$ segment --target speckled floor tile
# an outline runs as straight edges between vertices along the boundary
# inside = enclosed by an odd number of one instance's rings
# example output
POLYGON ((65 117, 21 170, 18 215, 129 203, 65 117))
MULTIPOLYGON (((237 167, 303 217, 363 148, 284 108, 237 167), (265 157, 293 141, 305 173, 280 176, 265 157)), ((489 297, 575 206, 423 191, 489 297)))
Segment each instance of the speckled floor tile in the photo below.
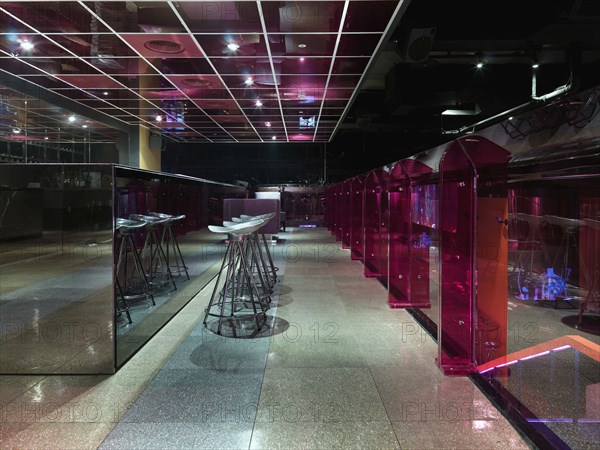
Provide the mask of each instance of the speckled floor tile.
POLYGON ((358 348, 355 338, 348 334, 340 334, 338 324, 332 322, 321 324, 316 322, 303 328, 300 324, 296 324, 289 329, 287 333, 275 337, 269 348, 268 359, 268 366, 271 370, 275 368, 348 367, 366 367, 368 363, 358 348))
POLYGON ((460 421, 441 419, 433 417, 429 420, 423 420, 399 422, 392 422, 398 440, 402 449, 408 449, 423 450, 427 449, 488 450, 501 450, 506 449, 525 450, 530 448, 513 428, 505 421, 460 421))
POLYGON ((238 340, 221 336, 215 337, 204 335, 199 336, 191 336, 183 343, 179 347, 164 366, 165 369, 192 369, 203 368, 215 371, 228 371, 237 372, 249 369, 264 369, 266 362, 269 345, 269 339, 250 339, 238 340))
POLYGON ((30 375, 0 375, 0 407, 2 407, 14 400, 30 388, 35 385, 44 378, 44 376, 30 375))
POLYGON ((307 424, 303 423, 257 423, 252 436, 251 449, 361 449, 399 449, 400 447, 390 423, 385 421, 379 422, 319 422, 307 424))
POLYGON ((321 415, 329 420, 346 421, 371 421, 388 420, 386 413, 369 370, 364 368, 267 368, 263 382, 257 420, 261 422, 267 421, 284 422, 309 422, 314 420, 315 415, 321 415))
POLYGON ((233 415, 243 422, 253 422, 258 401, 263 374, 261 369, 252 370, 247 369, 236 374, 229 370, 217 371, 198 369, 169 370, 165 369, 158 374, 150 385, 123 417, 123 422, 203 422, 215 417, 233 415))
POLYGON ((97 449, 101 437, 102 439, 115 424, 106 424, 99 422, 92 423, 36 423, 30 424, 20 432, 15 434, 0 444, 0 448, 11 449, 46 450, 50 449, 73 450, 78 450, 97 449))
POLYGON ((100 446, 100 450, 117 449, 203 449, 230 448, 235 449, 248 448, 253 424, 244 425, 227 423, 183 423, 120 423, 100 446))

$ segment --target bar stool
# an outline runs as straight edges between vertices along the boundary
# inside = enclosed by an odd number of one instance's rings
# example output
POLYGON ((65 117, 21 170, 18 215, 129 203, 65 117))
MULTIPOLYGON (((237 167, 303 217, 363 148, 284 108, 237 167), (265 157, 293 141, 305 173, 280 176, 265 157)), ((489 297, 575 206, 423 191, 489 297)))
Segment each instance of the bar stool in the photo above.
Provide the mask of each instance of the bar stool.
MULTIPOLYGON (((269 264, 270 269, 271 273, 272 283, 274 285, 276 281, 278 268, 274 265, 273 261, 266 238, 264 233, 260 233, 261 238, 263 243, 269 264)), ((269 213, 265 214, 257 216, 241 215, 239 219, 233 218, 232 217, 232 221, 241 223, 244 221, 265 219, 265 225, 275 218, 276 213, 269 213)))
MULTIPOLYGON (((273 293, 274 284, 275 282, 270 275, 268 267, 265 259, 263 253, 258 235, 258 231, 250 233, 244 247, 248 256, 248 260, 251 261, 250 268, 252 272, 258 280, 260 286, 264 286, 269 295, 273 293), (250 253, 251 249, 257 255, 256 262, 250 253)), ((234 227, 250 221, 237 222, 229 221, 223 221, 223 225, 226 227, 234 227)), ((264 226, 264 219, 260 219, 263 223, 264 226)))
POLYGON ((115 284, 117 289, 116 304, 117 312, 125 311, 129 322, 132 323, 129 311, 129 305, 128 300, 133 300, 150 297, 153 306, 155 303, 152 290, 145 272, 132 235, 146 226, 146 222, 121 218, 117 218, 115 227, 118 234, 117 237, 118 256, 115 274, 115 284), (129 255, 131 255, 133 262, 133 269, 130 276, 128 266, 129 255), (124 283, 121 284, 119 277, 124 277, 124 283))
POLYGON ((147 275, 148 281, 153 292, 170 284, 172 285, 172 291, 177 290, 176 285, 168 264, 166 256, 157 232, 159 226, 164 225, 169 219, 152 216, 136 214, 131 214, 130 219, 146 222, 144 229, 146 232, 143 246, 140 252, 140 258, 147 275))
POLYGON ((173 276, 180 276, 184 272, 188 281, 190 278, 188 268, 185 264, 176 236, 172 229, 173 222, 175 222, 186 218, 186 215, 179 215, 175 216, 156 212, 149 212, 151 216, 167 220, 163 225, 163 229, 161 239, 162 248, 165 249, 167 263, 173 276), (171 253, 174 255, 174 263, 173 265, 170 257, 171 253))
MULTIPOLYGON (((252 318, 256 325, 256 331, 260 330, 266 321, 266 313, 270 299, 269 289, 260 276, 256 277, 252 270, 253 264, 259 264, 259 257, 256 249, 251 241, 251 234, 264 225, 264 221, 250 221, 225 227, 209 225, 209 230, 214 233, 228 234, 228 244, 216 282, 208 305, 206 309, 203 323, 206 328, 209 317, 216 317, 218 322, 216 334, 222 334, 223 322, 243 324, 244 319, 252 318), (225 277, 223 287, 219 290, 221 277, 225 277)), ((237 333, 233 325, 233 332, 237 333)))

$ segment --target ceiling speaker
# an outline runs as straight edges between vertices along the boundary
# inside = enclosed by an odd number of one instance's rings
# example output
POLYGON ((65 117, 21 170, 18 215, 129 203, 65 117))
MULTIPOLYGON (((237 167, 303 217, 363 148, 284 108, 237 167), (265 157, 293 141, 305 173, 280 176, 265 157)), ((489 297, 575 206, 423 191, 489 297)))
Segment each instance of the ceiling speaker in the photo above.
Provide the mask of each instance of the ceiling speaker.
POLYGON ((405 62, 422 62, 428 59, 433 43, 434 36, 436 31, 436 27, 429 27, 427 28, 414 28, 409 31, 405 44, 403 52, 403 57, 405 62))
POLYGON ((149 136, 149 140, 148 145, 151 151, 152 150, 163 150, 162 145, 163 147, 163 142, 161 134, 159 134, 152 132, 149 136))

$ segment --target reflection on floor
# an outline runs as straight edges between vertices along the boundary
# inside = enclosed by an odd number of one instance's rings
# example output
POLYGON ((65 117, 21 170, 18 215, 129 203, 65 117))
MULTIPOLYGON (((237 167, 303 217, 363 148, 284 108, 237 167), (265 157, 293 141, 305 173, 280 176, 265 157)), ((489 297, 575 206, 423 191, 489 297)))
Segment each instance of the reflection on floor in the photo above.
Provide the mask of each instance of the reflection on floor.
POLYGON ((108 448, 130 449, 153 448, 455 448, 528 448, 527 444, 467 378, 444 377, 435 365, 436 344, 406 311, 388 309, 385 290, 376 280, 363 278, 361 263, 349 259, 348 250, 341 250, 325 230, 290 228, 279 236, 286 241, 274 247, 275 263, 280 268, 268 330, 253 339, 231 339, 212 334, 202 326, 203 313, 212 291, 210 284, 113 376, 2 376, 2 429, 0 439, 2 448, 108 448))
POLYGON ((61 372, 88 373, 111 373, 113 359, 112 312, 112 231, 94 231, 90 232, 47 232, 40 238, 8 242, 3 242, 0 247, 0 306, 1 338, 0 366, 3 373, 35 372, 44 373, 61 372))

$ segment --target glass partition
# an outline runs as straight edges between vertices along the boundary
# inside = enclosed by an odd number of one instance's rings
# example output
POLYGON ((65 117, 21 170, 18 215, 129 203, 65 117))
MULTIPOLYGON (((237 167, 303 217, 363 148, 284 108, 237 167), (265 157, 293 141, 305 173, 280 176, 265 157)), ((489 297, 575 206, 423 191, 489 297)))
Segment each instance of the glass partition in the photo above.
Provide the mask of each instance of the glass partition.
POLYGON ((361 175, 352 178, 351 188, 352 192, 351 209, 351 259, 356 260, 362 260, 364 257, 364 240, 363 217, 364 191, 364 185, 365 177, 361 175))
POLYGON ((191 178, 110 165, 84 164, 5 164, 0 166, 0 300, 0 315, 2 338, 0 345, 0 370, 4 373, 25 374, 112 373, 120 366, 169 320, 217 273, 224 246, 206 228, 208 224, 222 222, 222 199, 246 195, 244 188, 191 178), (135 226, 143 222, 125 222, 137 214, 163 216, 155 225, 135 226))
POLYGON ((343 205, 342 228, 342 248, 347 249, 351 248, 351 235, 352 213, 352 180, 347 178, 342 184, 343 195, 342 198, 343 205))
POLYGON ((367 177, 365 183, 363 215, 364 237, 364 275, 367 277, 377 277, 382 275, 379 266, 379 248, 380 242, 379 233, 381 220, 380 215, 381 207, 381 181, 384 171, 379 168, 370 172, 367 177))
POLYGON ((388 304, 392 307, 411 307, 410 294, 410 258, 411 236, 410 181, 403 165, 400 161, 394 165, 390 175, 389 188, 389 247, 388 304))
MULTIPOLYGON (((509 164, 508 219, 507 314, 505 346, 494 352, 479 368, 489 382, 520 408, 525 419, 534 429, 549 440, 559 439, 570 448, 592 448, 597 442, 600 413, 598 406, 600 379, 600 220, 600 176, 599 143, 597 138, 570 146, 530 150, 514 155, 509 164)), ((493 330, 485 334, 488 342, 498 335, 493 330)))
POLYGON ((437 178, 430 167, 416 159, 407 159, 402 161, 411 185, 411 193, 410 206, 411 210, 410 239, 410 300, 412 307, 424 308, 424 313, 437 323, 439 314, 438 301, 439 275, 439 256, 438 219, 439 211, 437 178))
POLYGON ((335 237, 336 241, 341 241, 343 236, 343 223, 345 211, 344 210, 344 188, 343 181, 335 185, 335 237))

